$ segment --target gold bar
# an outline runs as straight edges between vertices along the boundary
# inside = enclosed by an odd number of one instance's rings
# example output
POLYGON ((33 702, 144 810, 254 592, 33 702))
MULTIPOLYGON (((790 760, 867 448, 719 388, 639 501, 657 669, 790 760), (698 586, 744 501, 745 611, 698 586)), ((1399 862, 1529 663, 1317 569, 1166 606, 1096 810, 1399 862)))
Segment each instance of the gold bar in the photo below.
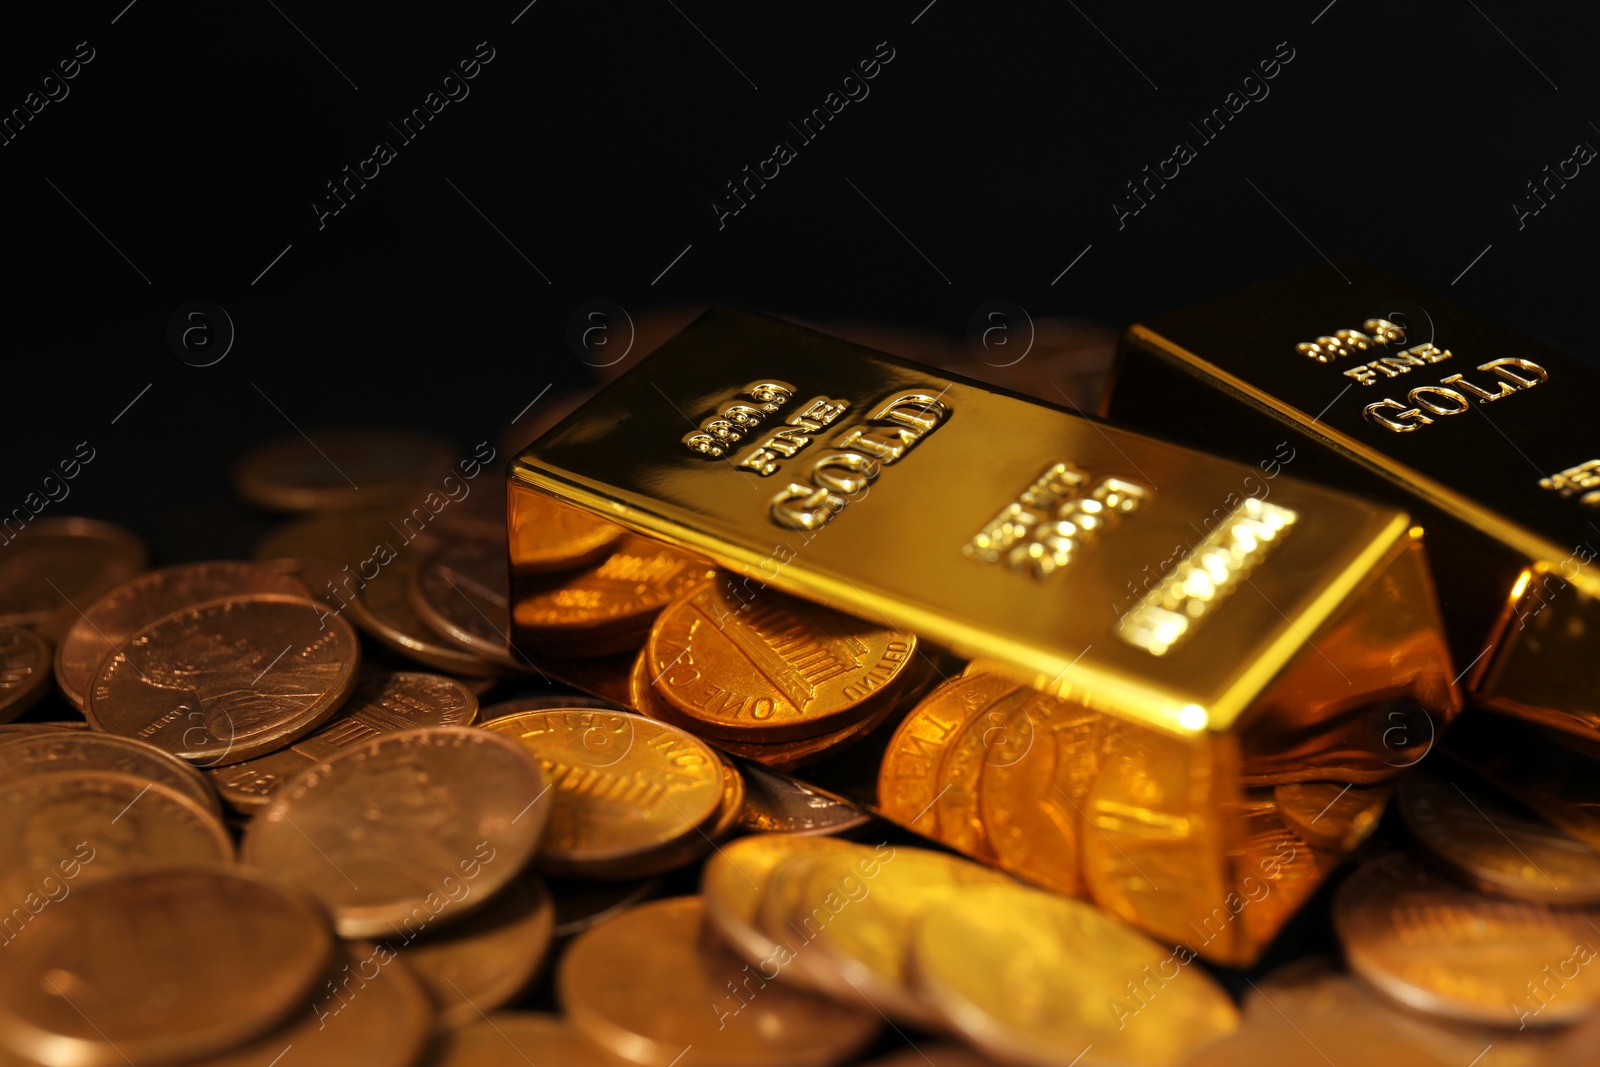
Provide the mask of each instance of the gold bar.
POLYGON ((1337 275, 1323 267, 1132 326, 1122 341, 1104 414, 1169 439, 1248 461, 1271 457, 1280 468, 1405 508, 1426 531, 1452 652, 1459 663, 1472 668, 1469 685, 1478 701, 1497 710, 1584 734, 1600 730, 1600 690, 1586 680, 1586 665, 1600 649, 1600 629, 1586 625, 1600 590, 1600 570, 1594 566, 1600 532, 1600 445, 1580 437, 1592 422, 1586 399, 1600 384, 1600 375, 1579 361, 1361 263, 1340 262, 1337 275))
MULTIPOLYGON (((1415 758, 1393 749, 1380 701, 1415 701, 1430 732, 1446 725, 1460 705, 1419 534, 1405 512, 1168 444, 749 312, 711 311, 516 457, 509 470, 509 521, 515 530, 554 498, 779 590, 915 634, 1075 706, 1131 724, 1130 757, 1112 761, 1086 801, 1104 840, 1118 843, 1099 868, 1095 899, 1148 928, 1174 937, 1211 912, 1261 843, 1259 791, 1300 777, 1380 782, 1415 758), (1151 877, 1115 870, 1118 852, 1151 877)), ((1206 947, 1213 959, 1250 959, 1290 913, 1260 910, 1206 947)), ((525 591, 512 538, 512 641, 529 657, 542 657, 538 634, 518 622, 525 591)), ((1301 866, 1297 886, 1314 886, 1327 865, 1301 866)))

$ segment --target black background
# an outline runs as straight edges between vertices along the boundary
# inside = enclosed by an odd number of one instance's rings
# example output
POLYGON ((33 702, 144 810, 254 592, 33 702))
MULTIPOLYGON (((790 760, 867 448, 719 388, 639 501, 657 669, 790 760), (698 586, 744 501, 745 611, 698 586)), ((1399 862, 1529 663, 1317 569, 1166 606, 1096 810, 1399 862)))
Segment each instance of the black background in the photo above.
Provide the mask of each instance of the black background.
POLYGON ((49 7, 0 37, 0 112, 14 107, 83 40, 96 56, 0 153, 6 224, 4 450, 0 512, 9 511, 85 439, 97 455, 49 514, 91 514, 128 523, 151 540, 157 562, 244 554, 269 519, 232 502, 227 467, 251 442, 348 422, 436 428, 469 447, 497 435, 544 387, 579 388, 593 373, 567 343, 568 318, 586 301, 607 300, 641 316, 654 306, 722 301, 809 319, 860 318, 962 338, 973 311, 989 299, 1120 328, 1142 316, 1354 254, 1591 361, 1597 350, 1589 253, 1600 189, 1588 166, 1519 231, 1511 200, 1582 140, 1600 147, 1593 58, 1600 8, 1494 0, 1393 4, 1356 0, 1237 5, 895 3, 754 5, 697 0, 333 6, 285 0, 211 4, 119 0, 49 7), (237 332, 226 359, 190 367, 166 343, 168 317, 191 299, 224 306, 237 332), (882 41, 895 56, 812 144, 800 145, 786 124, 810 110, 882 41), (415 107, 481 41, 495 57, 410 145, 384 125, 415 107), (1294 56, 1214 142, 1202 146, 1186 123, 1215 107, 1283 43, 1294 56), (799 156, 720 229, 711 201, 782 138, 799 156), (1120 229, 1110 202, 1183 138, 1199 156, 1120 229), (383 138, 398 156, 320 228, 310 203, 383 138))

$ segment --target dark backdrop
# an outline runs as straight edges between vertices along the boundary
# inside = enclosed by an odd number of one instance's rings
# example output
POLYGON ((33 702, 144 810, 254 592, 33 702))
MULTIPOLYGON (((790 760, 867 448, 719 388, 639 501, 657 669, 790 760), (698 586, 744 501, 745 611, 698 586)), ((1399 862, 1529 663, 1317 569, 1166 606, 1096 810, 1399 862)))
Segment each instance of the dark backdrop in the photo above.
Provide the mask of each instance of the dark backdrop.
POLYGON ((1221 5, 1077 3, 1008 6, 968 1, 759 5, 693 0, 606 4, 551 0, 397 6, 246 0, 225 4, 114 0, 8 13, 0 47, 0 113, 40 106, 0 147, 5 226, 2 512, 87 439, 97 454, 52 514, 89 513, 130 523, 151 539, 158 562, 244 553, 268 520, 232 503, 226 468, 250 442, 350 421, 433 427, 469 445, 497 435, 544 387, 577 388, 594 373, 568 343, 568 321, 586 301, 606 301, 642 318, 654 306, 721 301, 812 319, 866 319, 961 337, 979 305, 1005 299, 1036 317, 1075 316, 1119 328, 1139 317, 1352 254, 1591 360, 1597 353, 1590 251, 1600 191, 1588 165, 1520 223, 1512 202, 1582 142, 1600 147, 1593 52, 1600 12, 1591 5, 1469 0, 1396 4, 1367 0, 1221 5), (227 356, 209 368, 186 364, 167 340, 169 318, 196 299, 225 308, 235 331, 227 356), (893 52, 810 143, 791 128, 866 60, 893 52), (1113 202, 1185 140, 1196 152, 1138 213, 1119 218, 1113 202), (796 152, 736 215, 723 186, 766 161, 781 140, 796 152), (361 167, 381 139, 395 152, 335 215, 324 184, 361 167), (454 96, 408 143, 387 125, 425 105, 430 90, 454 96), (1250 99, 1209 144, 1187 124, 1228 103, 1250 99), (470 80, 439 82, 462 60, 493 51, 470 80))

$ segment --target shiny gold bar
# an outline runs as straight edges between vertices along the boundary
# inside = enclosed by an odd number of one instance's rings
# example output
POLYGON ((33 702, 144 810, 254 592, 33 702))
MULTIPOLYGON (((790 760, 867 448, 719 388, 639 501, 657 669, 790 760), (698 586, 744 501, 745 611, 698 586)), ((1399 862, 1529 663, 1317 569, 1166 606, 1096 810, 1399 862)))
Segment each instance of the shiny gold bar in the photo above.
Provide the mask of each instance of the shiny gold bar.
MULTIPOLYGON (((1095 899, 1161 935, 1186 939, 1260 860, 1261 791, 1292 780, 1383 781, 1416 759, 1393 722, 1411 723, 1413 743, 1443 727, 1460 707, 1419 532, 1404 512, 1278 475, 1269 453, 1258 466, 1222 461, 745 311, 713 310, 526 449, 509 467, 509 521, 514 529, 551 496, 779 590, 903 629, 1091 712, 1133 725, 1125 755, 1104 770, 1092 803, 1095 826, 1135 868, 1104 870, 1095 899)), ((1251 959, 1292 910, 1258 909, 1204 949, 1213 959, 1251 959)), ((530 657, 542 656, 536 635, 519 623, 518 559, 512 538, 512 641, 530 657)), ((1295 892, 1283 891, 1275 907, 1317 883, 1331 857, 1302 847, 1295 892)))
POLYGON ((1291 472, 1403 507, 1428 531, 1429 549, 1453 654, 1470 673, 1469 686, 1476 700, 1495 709, 1582 734, 1600 730, 1600 688, 1588 680, 1588 665, 1600 648, 1600 568, 1600 445, 1583 439, 1593 421, 1585 400, 1600 384, 1600 375, 1579 361, 1361 263, 1340 262, 1337 273, 1320 268, 1135 325, 1124 336, 1104 413, 1159 436, 1245 460, 1276 451, 1292 454, 1291 472))

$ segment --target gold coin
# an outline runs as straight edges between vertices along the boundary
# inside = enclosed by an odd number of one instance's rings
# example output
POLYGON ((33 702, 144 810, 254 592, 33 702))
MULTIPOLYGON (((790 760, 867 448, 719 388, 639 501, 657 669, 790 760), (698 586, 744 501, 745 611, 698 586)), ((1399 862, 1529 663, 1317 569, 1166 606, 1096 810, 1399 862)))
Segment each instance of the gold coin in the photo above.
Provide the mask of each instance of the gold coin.
POLYGON ((780 862, 771 872, 758 917, 760 928, 775 941, 786 938, 795 955, 788 965, 796 979, 846 1002, 919 1026, 936 1025, 937 1017, 926 1002, 910 989, 906 967, 909 949, 919 923, 977 887, 1015 885, 1009 877, 985 867, 938 852, 900 847, 873 854, 863 868, 859 852, 833 850, 799 853, 780 862))
POLYGON ((222 814, 218 798, 203 774, 184 761, 149 744, 129 738, 89 731, 52 729, 10 737, 0 736, 0 780, 9 782, 35 775, 56 773, 109 772, 137 777, 163 785, 187 797, 219 820, 222 814))
POLYGON ((307 600, 263 594, 210 602, 169 615, 143 628, 119 651, 101 663, 86 713, 94 729, 138 738, 207 768, 237 762, 283 747, 315 729, 335 712, 354 687, 359 652, 356 636, 345 620, 327 614, 307 600))
POLYGON ((480 729, 513 740, 541 763, 552 792, 550 824, 538 858, 540 868, 557 875, 618 877, 655 852, 694 834, 716 814, 725 792, 721 761, 703 742, 675 728, 635 715, 583 709, 516 713, 481 724, 480 729))
POLYGON ((407 588, 411 606, 420 620, 442 638, 474 656, 500 666, 528 671, 537 669, 530 660, 511 646, 508 590, 509 572, 504 539, 464 539, 450 542, 424 559, 412 574, 407 588))
POLYGON ((401 554, 371 580, 363 583, 348 604, 352 619, 360 629, 391 649, 417 662, 449 673, 477 677, 505 675, 505 668, 440 637, 418 614, 412 602, 410 588, 424 557, 414 551, 401 554))
POLYGON ((280 788, 268 809, 252 819, 241 844, 242 861, 272 871, 311 892, 329 908, 341 937, 405 936, 464 917, 509 882, 533 855, 551 806, 538 765, 514 742, 478 728, 436 727, 380 736, 310 768, 280 788))
POLYGON ((232 840, 219 818, 182 793, 148 779, 101 771, 78 771, 29 776, 0 787, 0 872, 27 872, 30 878, 76 860, 94 877, 149 864, 230 863, 235 859, 232 840))
POLYGON ((1591 967, 1600 945, 1595 926, 1600 910, 1553 907, 1531 902, 1492 899, 1442 879, 1401 853, 1363 865, 1340 886, 1333 905, 1333 921, 1351 970, 1396 1001, 1432 1015, 1464 1021, 1514 1027, 1557 1025, 1589 1015, 1600 1005, 1600 967, 1591 967))
POLYGON ((967 679, 975 694, 992 695, 968 732, 982 728, 989 739, 981 777, 979 814, 1001 867, 1039 885, 1078 897, 1088 893, 1082 872, 1085 798, 1104 764, 1129 727, 1121 721, 1025 687, 1008 686, 1003 679, 980 675, 967 679))
MULTIPOLYGON (((285 437, 250 450, 233 468, 233 481, 236 492, 247 504, 273 511, 322 511, 400 503, 454 479, 454 464, 459 451, 447 440, 421 433, 349 428, 318 430, 314 436, 285 437)), ((438 491, 429 495, 447 501, 438 491)))
POLYGON ((937 840, 941 831, 934 806, 940 788, 939 771, 949 747, 955 743, 965 725, 968 708, 946 698, 947 691, 961 686, 963 678, 948 680, 917 704, 900 723, 888 744, 881 762, 877 782, 877 799, 880 812, 891 821, 937 840))
POLYGON ((509 523, 510 551, 513 568, 518 575, 536 575, 573 569, 599 562, 625 533, 623 528, 578 508, 538 493, 518 493, 516 509, 509 523))
POLYGON ((324 916, 312 902, 259 872, 217 867, 169 867, 134 871, 77 888, 71 896, 41 912, 6 949, 7 966, 0 970, 0 1040, 18 1054, 62 1067, 100 1067, 191 1060, 232 1048, 273 1028, 302 1003, 329 966, 334 944, 324 916))
POLYGON ((134 634, 163 617, 206 602, 238 595, 271 593, 308 599, 311 590, 297 577, 258 563, 238 561, 215 561, 180 565, 142 574, 85 606, 55 651, 55 675, 65 697, 81 711, 86 707, 89 691, 103 661, 121 649, 134 634))
POLYGON ((1008 1063, 1044 1067, 1123 1065, 1151 1067, 1180 1064, 1187 1053, 1236 1029, 1239 1015, 1227 995, 1192 961, 1132 930, 1086 903, 1016 886, 969 887, 928 913, 910 945, 910 964, 919 993, 951 1028, 983 1053, 1008 1063))
POLYGON ((798 835, 822 835, 845 834, 861 828, 871 821, 872 814, 846 798, 807 784, 758 764, 742 766, 746 789, 745 805, 740 817, 740 825, 753 832, 798 835))
POLYGON ((733 950, 752 964, 764 964, 794 950, 789 946, 793 938, 780 929, 777 938, 768 934, 759 924, 760 908, 772 871, 787 858, 813 851, 835 850, 853 853, 863 871, 877 868, 873 850, 832 838, 775 834, 764 834, 739 839, 718 850, 705 864, 700 883, 708 922, 733 950))
POLYGON ((512 1001, 532 980, 551 942, 555 915, 550 895, 538 878, 525 873, 491 898, 488 903, 461 922, 437 932, 427 932, 414 939, 386 938, 385 943, 421 981, 436 1013, 436 1027, 451 1029, 477 1021, 482 1013, 494 1010, 512 1001))
POLYGON ((359 1064, 363 1067, 416 1067, 427 1047, 432 1008, 421 981, 388 949, 359 941, 338 942, 333 964, 308 998, 303 998, 285 1024, 241 1047, 197 1061, 186 1061, 184 1067, 288 1067, 292 1064, 359 1064))
MULTIPOLYGON (((382 735, 433 726, 472 726, 477 710, 477 698, 458 681, 434 674, 402 672, 371 677, 362 681, 332 719, 288 748, 207 772, 225 801, 236 810, 249 812, 268 806, 272 795, 289 779, 353 746, 382 735)), ((4 766, 4 749, 0 746, 0 766, 4 766)))
POLYGON ((774 979, 777 973, 760 974, 727 949, 705 925, 704 902, 691 896, 644 904, 579 936, 566 951, 557 974, 557 993, 573 1029, 614 1058, 645 1067, 815 1067, 836 1067, 866 1047, 880 1030, 879 1017, 868 1009, 856 1010, 793 989, 774 979))
POLYGON ((1554 904, 1584 905, 1600 903, 1600 852, 1511 800, 1462 774, 1450 780, 1428 768, 1418 768, 1407 775, 1400 787, 1400 811, 1406 823, 1426 852, 1461 880, 1486 893, 1554 904))
POLYGON ((891 695, 916 650, 916 638, 762 588, 743 599, 734 578, 724 575, 686 592, 665 609, 650 633, 646 653, 657 693, 708 735, 752 742, 797 740, 834 732, 864 717, 873 702, 891 695))
POLYGON ((430 1061, 431 1067, 526 1067, 530 1064, 550 1064, 556 1067, 612 1067, 612 1061, 602 1056, 575 1035, 565 1019, 552 1015, 508 1012, 488 1015, 469 1025, 451 1032, 440 1041, 436 1060, 430 1061))
MULTIPOLYGON (((1360 1020, 1341 1024, 1310 1022, 1293 1024, 1268 1020, 1246 1023, 1241 1029, 1202 1049, 1189 1059, 1180 1061, 1188 1067, 1279 1067, 1286 1063, 1358 1064, 1362 1067, 1463 1067, 1452 1060, 1439 1058, 1426 1047, 1392 1031, 1360 1020)), ((1479 1060, 1472 1067, 1492 1067, 1488 1061, 1479 1060)))
POLYGON ((0 627, 0 723, 9 723, 30 709, 49 690, 52 674, 49 668, 51 653, 49 644, 29 630, 12 627, 0 627))
POLYGON ((1388 784, 1360 786, 1347 783, 1306 782, 1278 784, 1273 791, 1274 800, 1284 822, 1310 844, 1332 850, 1352 851, 1376 829, 1393 789, 1388 784))
POLYGON ((149 556, 143 541, 121 526, 95 520, 75 518, 37 519, 6 543, 0 558, 0 627, 31 628, 51 641, 58 640, 78 617, 78 610, 93 603, 99 596, 144 570, 149 556))
POLYGON ((630 533, 618 541, 613 552, 598 564, 564 577, 520 585, 514 619, 517 630, 541 653, 585 658, 638 650, 658 613, 679 594, 715 573, 708 563, 677 549, 630 533))

